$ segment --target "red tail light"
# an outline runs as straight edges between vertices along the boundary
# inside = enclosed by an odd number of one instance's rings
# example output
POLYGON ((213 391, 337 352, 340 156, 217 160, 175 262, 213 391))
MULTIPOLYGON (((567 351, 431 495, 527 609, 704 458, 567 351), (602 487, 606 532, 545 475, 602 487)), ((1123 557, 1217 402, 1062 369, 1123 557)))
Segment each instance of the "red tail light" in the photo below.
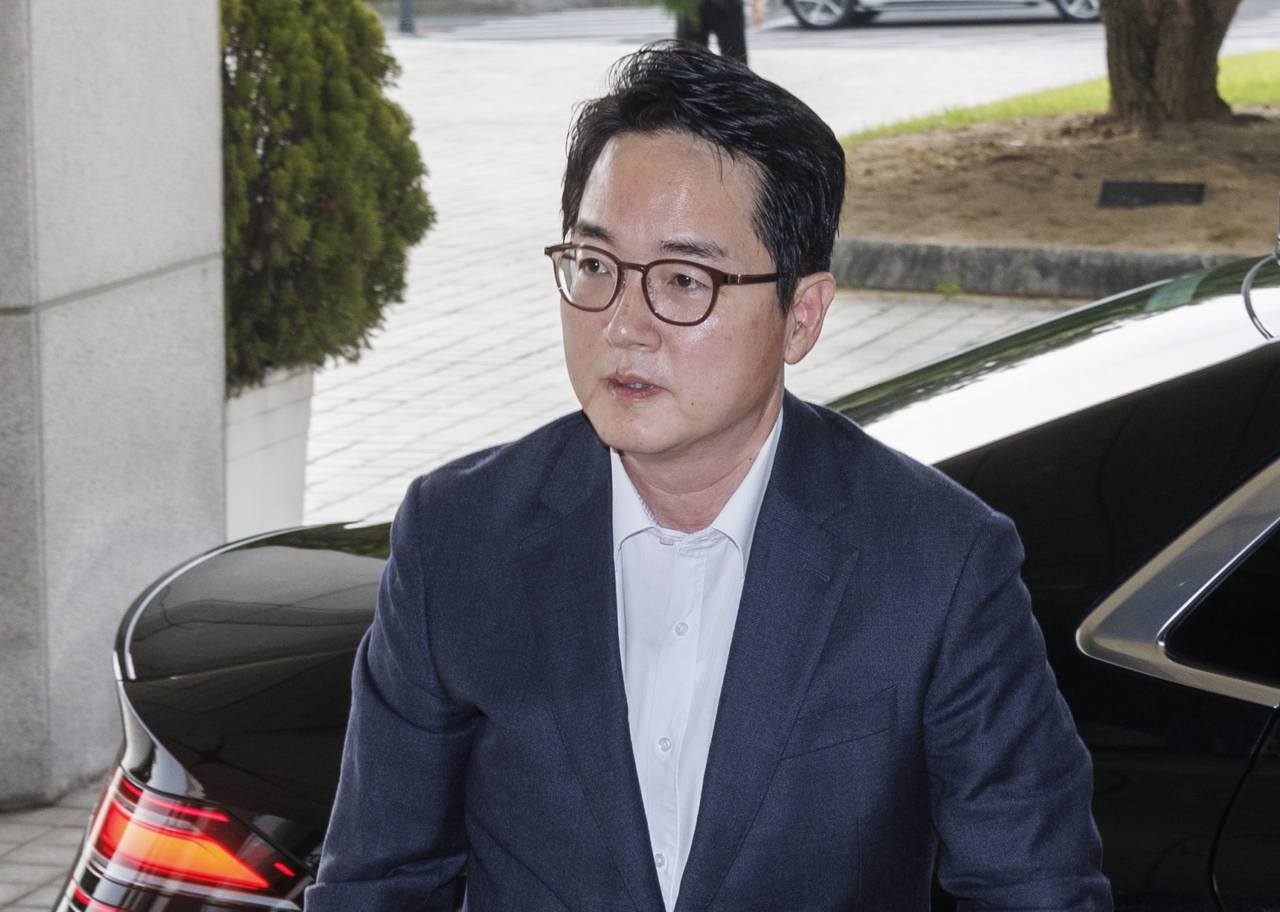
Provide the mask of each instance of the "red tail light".
POLYGON ((242 823, 218 810, 155 794, 132 783, 118 770, 96 813, 73 876, 73 894, 68 896, 70 909, 94 912, 152 909, 206 909, 250 907, 285 912, 302 909, 302 892, 312 880, 295 872, 295 866, 276 849, 242 823))

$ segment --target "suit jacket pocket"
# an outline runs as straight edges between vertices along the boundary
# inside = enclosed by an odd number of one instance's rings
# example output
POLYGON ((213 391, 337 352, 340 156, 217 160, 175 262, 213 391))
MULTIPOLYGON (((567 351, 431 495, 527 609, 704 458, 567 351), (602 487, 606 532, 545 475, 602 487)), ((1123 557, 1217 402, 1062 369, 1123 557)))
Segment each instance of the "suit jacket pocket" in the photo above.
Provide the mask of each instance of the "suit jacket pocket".
POLYGON ((873 735, 891 728, 896 724, 896 686, 891 686, 860 702, 798 716, 783 754, 784 759, 819 750, 873 735))

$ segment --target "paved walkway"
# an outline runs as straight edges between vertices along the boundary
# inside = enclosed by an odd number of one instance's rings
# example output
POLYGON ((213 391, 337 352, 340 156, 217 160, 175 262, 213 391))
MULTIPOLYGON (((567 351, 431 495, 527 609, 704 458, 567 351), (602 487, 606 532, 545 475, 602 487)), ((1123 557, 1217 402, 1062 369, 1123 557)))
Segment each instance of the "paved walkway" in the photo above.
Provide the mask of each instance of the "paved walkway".
POLYGON ((70 793, 54 806, 0 814, 0 909, 15 912, 49 912, 60 897, 67 876, 101 790, 98 783, 70 793))

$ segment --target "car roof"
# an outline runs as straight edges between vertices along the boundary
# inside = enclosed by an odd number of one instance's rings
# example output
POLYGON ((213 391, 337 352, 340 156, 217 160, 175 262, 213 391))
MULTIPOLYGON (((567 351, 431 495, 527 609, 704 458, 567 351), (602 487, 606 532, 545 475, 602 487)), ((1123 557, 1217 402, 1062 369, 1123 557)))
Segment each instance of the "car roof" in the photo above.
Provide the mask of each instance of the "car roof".
MULTIPOLYGON (((1144 287, 1091 304, 935 362, 834 401, 831 406, 862 425, 872 436, 922 462, 935 463, 1102 403, 1232 359, 1268 343, 1245 313, 1240 284, 1255 260, 1248 260, 1144 287)), ((1280 321, 1280 268, 1273 261, 1257 273, 1253 296, 1256 309, 1280 321)))

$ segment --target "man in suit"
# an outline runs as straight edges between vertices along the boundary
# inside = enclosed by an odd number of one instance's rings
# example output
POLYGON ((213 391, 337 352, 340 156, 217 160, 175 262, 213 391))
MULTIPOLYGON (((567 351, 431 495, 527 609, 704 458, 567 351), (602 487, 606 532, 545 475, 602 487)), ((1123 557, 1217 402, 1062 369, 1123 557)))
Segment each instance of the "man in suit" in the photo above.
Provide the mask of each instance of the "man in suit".
POLYGON ((462 874, 470 911, 687 912, 757 910, 926 910, 935 861, 942 885, 975 908, 1107 910, 1111 902, 1090 810, 1091 766, 1054 681, 1020 576, 1021 547, 1010 522, 938 473, 876 443, 841 416, 786 394, 783 369, 813 348, 835 288, 828 266, 844 188, 843 152, 829 129, 797 99, 739 65, 684 43, 643 48, 616 70, 611 93, 584 106, 573 129, 563 194, 564 243, 548 248, 559 287, 568 373, 583 409, 516 442, 464 458, 414 482, 397 517, 375 621, 359 650, 340 787, 309 912, 449 910, 462 874))

